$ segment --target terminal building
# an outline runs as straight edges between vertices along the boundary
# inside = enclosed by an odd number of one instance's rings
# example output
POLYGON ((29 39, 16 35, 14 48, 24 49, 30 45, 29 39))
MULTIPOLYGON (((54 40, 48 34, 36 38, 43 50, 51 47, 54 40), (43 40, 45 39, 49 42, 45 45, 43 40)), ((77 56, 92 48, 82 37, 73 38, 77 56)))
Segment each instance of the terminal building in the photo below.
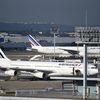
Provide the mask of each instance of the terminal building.
POLYGON ((100 43, 100 27, 76 27, 75 30, 76 43, 78 44, 79 43, 85 43, 89 45, 90 44, 91 45, 96 44, 94 45, 99 45, 100 43))

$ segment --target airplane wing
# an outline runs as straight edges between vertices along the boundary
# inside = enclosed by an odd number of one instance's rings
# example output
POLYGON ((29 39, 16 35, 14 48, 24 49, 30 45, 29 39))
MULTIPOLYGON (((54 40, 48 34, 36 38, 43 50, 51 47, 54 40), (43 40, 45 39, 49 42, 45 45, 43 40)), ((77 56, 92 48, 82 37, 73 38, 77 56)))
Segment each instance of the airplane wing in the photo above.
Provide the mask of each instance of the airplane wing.
POLYGON ((21 71, 25 71, 33 73, 33 77, 34 76, 38 78, 50 79, 49 78, 49 74, 53 74, 54 72, 51 70, 38 69, 23 69, 19 68, 21 69, 17 68, 14 68, 12 69, 16 71, 16 76, 17 74, 17 73, 21 71), (42 77, 41 75, 42 72, 42 77))
POLYGON ((36 70, 47 74, 53 73, 52 69, 51 71, 49 70, 48 70, 36 70))
POLYGON ((75 54, 79 54, 79 51, 73 50, 71 50, 59 48, 60 49, 68 52, 73 55, 75 54))
POLYGON ((22 69, 17 67, 15 68, 10 68, 10 69, 18 71, 22 71, 33 72, 38 72, 36 71, 42 72, 48 74, 53 73, 53 71, 51 70, 37 69, 36 68, 34 69, 22 69))
POLYGON ((6 68, 4 68, 0 66, 0 70, 5 71, 8 69, 6 68))
POLYGON ((26 48, 27 51, 32 51, 36 52, 39 51, 35 48, 26 48))

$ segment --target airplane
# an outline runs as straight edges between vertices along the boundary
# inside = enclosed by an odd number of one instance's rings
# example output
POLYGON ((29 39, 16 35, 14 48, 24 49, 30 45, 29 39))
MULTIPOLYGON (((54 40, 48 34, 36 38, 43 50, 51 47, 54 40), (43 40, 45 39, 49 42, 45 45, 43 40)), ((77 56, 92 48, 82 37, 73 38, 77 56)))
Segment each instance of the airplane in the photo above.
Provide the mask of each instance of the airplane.
MULTIPOLYGON (((25 71, 30 73, 34 76, 32 77, 35 77, 43 79, 50 79, 51 76, 65 76, 69 75, 71 76, 75 75, 78 76, 83 75, 83 67, 84 67, 83 63, 77 63, 71 62, 73 63, 69 62, 71 63, 65 62, 54 62, 50 61, 52 62, 48 61, 24 61, 18 60, 20 61, 16 60, 18 61, 14 60, 11 60, 8 58, 7 57, 1 49, 0 50, 0 70, 4 71, 4 72, 8 74, 6 75, 10 75, 16 77, 20 74, 21 71, 25 71)), ((98 71, 97 67, 91 64, 88 64, 87 67, 87 75, 93 75, 98 73, 98 71)))
MULTIPOLYGON (((82 56, 82 58, 84 54, 84 50, 82 46, 77 46, 79 47, 75 46, 65 46, 67 47, 63 46, 54 46, 56 47, 52 46, 41 46, 41 44, 39 44, 39 43, 34 37, 29 34, 28 37, 28 39, 31 45, 31 48, 26 49, 31 51, 34 50, 35 50, 39 53, 48 54, 46 55, 51 55, 55 53, 55 56, 63 57, 66 56, 64 57, 71 56, 82 56)), ((92 56, 97 55, 95 56, 100 56, 100 46, 91 46, 87 47, 87 53, 88 55, 86 56, 92 56)))
POLYGON ((62 55, 70 56, 73 55, 78 54, 78 51, 65 48, 66 47, 60 47, 46 46, 41 46, 41 43, 40 45, 38 41, 37 43, 37 40, 29 34, 28 36, 27 36, 32 48, 27 48, 28 51, 35 50, 39 52, 40 53, 51 55, 53 55, 55 52, 55 57, 57 55, 61 56, 62 55))

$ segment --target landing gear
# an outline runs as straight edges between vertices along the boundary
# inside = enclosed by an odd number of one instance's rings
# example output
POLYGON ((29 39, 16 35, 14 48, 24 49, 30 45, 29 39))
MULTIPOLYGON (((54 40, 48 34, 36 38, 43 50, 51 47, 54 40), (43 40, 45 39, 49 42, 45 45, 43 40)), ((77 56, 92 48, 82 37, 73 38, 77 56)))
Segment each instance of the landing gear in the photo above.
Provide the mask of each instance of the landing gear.
POLYGON ((49 78, 48 74, 44 73, 43 76, 43 80, 50 80, 50 76, 49 78))
POLYGON ((75 69, 75 72, 77 76, 81 75, 81 71, 77 69, 76 71, 75 69))

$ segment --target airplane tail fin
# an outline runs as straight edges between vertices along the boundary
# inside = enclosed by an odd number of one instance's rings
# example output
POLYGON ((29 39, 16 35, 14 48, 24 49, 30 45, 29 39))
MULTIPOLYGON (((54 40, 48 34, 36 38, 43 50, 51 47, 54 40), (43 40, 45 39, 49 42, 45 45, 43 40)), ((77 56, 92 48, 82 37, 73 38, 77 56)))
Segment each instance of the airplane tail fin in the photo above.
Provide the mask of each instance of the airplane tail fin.
POLYGON ((32 47, 37 46, 41 46, 35 38, 29 34, 28 37, 29 42, 30 42, 32 47))
POLYGON ((2 59, 11 60, 8 58, 7 57, 1 49, 0 47, 0 59, 2 59))

